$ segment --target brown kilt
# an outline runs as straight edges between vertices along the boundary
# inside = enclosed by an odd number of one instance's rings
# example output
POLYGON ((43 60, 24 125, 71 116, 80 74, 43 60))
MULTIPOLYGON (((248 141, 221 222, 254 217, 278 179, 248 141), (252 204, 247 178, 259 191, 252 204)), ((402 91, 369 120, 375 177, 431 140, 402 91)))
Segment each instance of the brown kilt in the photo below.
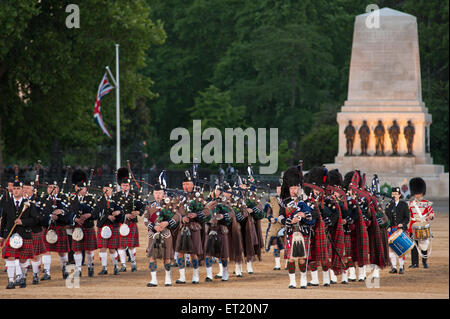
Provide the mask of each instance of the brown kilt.
POLYGON ((82 227, 83 233, 84 235, 82 240, 81 241, 77 241, 72 238, 72 249, 74 252, 83 251, 92 251, 96 249, 97 249, 97 237, 96 232, 94 228, 86 228, 82 227))
MULTIPOLYGON (((65 226, 58 226, 52 225, 51 224, 50 229, 56 230, 55 231, 58 237, 56 243, 52 244, 48 243, 44 235, 44 242, 47 251, 52 252, 65 253, 70 251, 69 241, 65 226)), ((46 235, 47 234, 47 230, 46 229, 45 234, 46 235)))
MULTIPOLYGON (((163 260, 169 259, 167 260, 173 259, 174 253, 172 239, 173 241, 172 233, 168 238, 164 238, 164 251, 163 260)), ((147 250, 146 248, 147 257, 151 257, 149 255, 150 249, 152 245, 153 239, 152 237, 149 237, 147 250)), ((149 232, 149 234, 153 234, 153 232, 149 232)))
POLYGON ((5 260, 9 257, 13 257, 16 259, 24 260, 33 258, 33 240, 31 239, 23 239, 23 244, 21 248, 17 249, 12 248, 9 243, 9 238, 3 250, 3 254, 2 255, 5 260))
POLYGON ((193 250, 191 251, 183 251, 179 248, 180 246, 180 240, 181 236, 178 236, 176 246, 176 251, 181 253, 185 253, 194 254, 198 256, 200 256, 203 254, 203 250, 201 238, 201 230, 194 231, 190 230, 191 234, 191 241, 193 250))
MULTIPOLYGON (((230 244, 229 246, 231 234, 230 233, 224 234, 220 231, 218 231, 218 238, 220 245, 220 254, 215 256, 207 256, 210 257, 214 257, 222 259, 226 259, 229 258, 229 254, 230 244)), ((205 231, 203 247, 203 251, 205 252, 205 258, 206 256, 207 245, 209 238, 209 227, 207 228, 208 232, 205 231)))
POLYGON ((130 222, 128 225, 130 229, 128 236, 120 236, 120 234, 119 233, 120 239, 119 246, 122 248, 128 247, 129 248, 139 247, 139 235, 137 225, 136 223, 130 222))
POLYGON ((97 247, 99 248, 103 248, 116 249, 120 247, 120 239, 119 226, 117 225, 106 225, 111 228, 112 234, 110 238, 109 239, 105 239, 101 236, 101 232, 102 228, 98 229, 97 238, 97 247))
POLYGON ((46 252, 47 252, 47 250, 45 244, 44 231, 40 231, 42 232, 36 233, 32 232, 32 238, 33 250, 33 255, 36 256, 40 255, 46 252))

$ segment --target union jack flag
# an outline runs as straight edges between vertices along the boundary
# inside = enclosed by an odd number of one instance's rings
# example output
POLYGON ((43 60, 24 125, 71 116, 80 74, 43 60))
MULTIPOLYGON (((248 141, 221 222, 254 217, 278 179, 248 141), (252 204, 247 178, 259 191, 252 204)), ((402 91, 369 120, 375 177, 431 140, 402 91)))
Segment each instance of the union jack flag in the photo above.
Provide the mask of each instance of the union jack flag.
POLYGON ((110 138, 112 137, 106 128, 102 119, 100 102, 103 96, 104 96, 114 89, 114 86, 111 85, 108 80, 106 72, 99 86, 97 94, 96 101, 94 109, 94 118, 95 122, 99 125, 103 132, 110 138))

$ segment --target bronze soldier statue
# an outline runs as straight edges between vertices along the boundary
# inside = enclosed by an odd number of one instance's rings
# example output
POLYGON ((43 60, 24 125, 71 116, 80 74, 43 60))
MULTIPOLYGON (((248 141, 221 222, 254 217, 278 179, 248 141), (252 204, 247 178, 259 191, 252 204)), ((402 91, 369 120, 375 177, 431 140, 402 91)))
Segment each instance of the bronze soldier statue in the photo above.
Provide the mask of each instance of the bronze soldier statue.
POLYGON ((370 134, 370 130, 367 124, 367 121, 365 120, 364 119, 363 123, 358 132, 360 136, 361 142, 361 155, 368 155, 367 150, 369 139, 370 134))
POLYGON ((350 119, 349 122, 347 126, 344 131, 344 132, 346 139, 346 145, 347 151, 344 156, 348 156, 353 155, 352 153, 354 141, 356 133, 356 129, 355 128, 352 124, 352 122, 350 119))
POLYGON ((380 121, 379 119, 378 124, 375 128, 374 132, 376 141, 376 151, 375 155, 383 155, 384 157, 384 140, 385 130, 381 120, 380 121))
POLYGON ((393 124, 392 125, 388 130, 389 135, 390 137, 392 148, 392 155, 398 155, 398 140, 400 132, 400 128, 398 125, 396 120, 393 120, 393 124))
POLYGON ((408 124, 404 129, 404 134, 407 144, 407 155, 413 155, 412 152, 413 144, 413 140, 415 132, 415 129, 413 125, 412 124, 411 120, 408 120, 408 124))

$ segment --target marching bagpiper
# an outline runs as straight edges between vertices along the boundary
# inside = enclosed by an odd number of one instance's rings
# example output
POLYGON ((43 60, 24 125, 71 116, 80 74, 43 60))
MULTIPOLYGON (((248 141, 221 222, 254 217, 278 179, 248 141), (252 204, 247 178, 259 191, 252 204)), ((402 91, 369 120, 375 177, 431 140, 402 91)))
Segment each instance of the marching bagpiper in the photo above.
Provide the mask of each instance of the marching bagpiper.
MULTIPOLYGON (((68 273, 66 270, 66 266, 68 262, 68 254, 70 250, 69 238, 66 229, 67 225, 71 225, 72 219, 69 210, 69 198, 60 189, 57 182, 55 180, 52 184, 48 184, 47 189, 47 195, 42 195, 39 205, 39 221, 40 225, 44 230, 44 243, 46 247, 46 251, 42 256, 42 263, 44 267, 44 274, 41 280, 43 281, 52 279, 50 270, 51 262, 51 252, 57 252, 59 256, 63 279, 68 278, 68 273)), ((63 182, 63 188, 66 183, 63 182)))
POLYGON ((147 257, 149 257, 149 267, 151 274, 151 281, 146 285, 149 287, 156 287, 158 284, 156 273, 157 267, 157 260, 160 259, 164 261, 165 277, 165 286, 172 286, 171 271, 171 266, 170 261, 173 255, 173 237, 171 231, 178 227, 181 217, 181 215, 176 211, 177 201, 172 203, 170 198, 166 196, 160 183, 156 183, 153 191, 154 201, 148 205, 144 214, 144 221, 148 229, 148 237, 149 239, 147 251, 147 257))
POLYGON ((97 237, 93 222, 98 218, 97 214, 98 212, 94 210, 96 204, 94 199, 87 191, 86 174, 80 170, 75 170, 72 176, 72 182, 74 185, 75 191, 70 198, 70 210, 72 214, 72 226, 74 226, 72 237, 72 249, 74 252, 74 258, 76 266, 76 272, 80 277, 82 273, 82 251, 84 251, 88 264, 88 277, 94 277, 94 266, 93 262, 94 258, 94 252, 97 248, 97 237))
POLYGON ((115 194, 114 200, 118 205, 122 207, 124 214, 124 221, 120 226, 119 233, 121 234, 118 252, 122 266, 119 270, 119 272, 126 272, 126 253, 125 249, 128 248, 131 260, 131 271, 133 272, 137 271, 136 258, 136 247, 139 247, 139 234, 137 224, 138 221, 137 216, 142 216, 146 206, 137 198, 140 196, 130 190, 130 185, 131 181, 130 176, 130 171, 126 168, 123 167, 118 169, 117 173, 117 177, 120 187, 120 191, 115 194))
POLYGON ((286 221, 286 234, 285 257, 288 261, 287 267, 290 281, 289 288, 296 288, 295 261, 297 259, 300 272, 300 288, 307 289, 307 268, 310 260, 311 248, 311 242, 312 228, 317 219, 312 215, 313 211, 300 197, 300 188, 303 182, 303 177, 301 172, 298 167, 290 167, 283 173, 283 182, 281 188, 281 197, 283 201, 286 221))
POLYGON ((120 238, 119 228, 124 219, 124 214, 122 208, 113 199, 113 183, 107 183, 103 188, 103 195, 97 203, 94 215, 98 215, 97 225, 98 231, 97 243, 100 250, 99 255, 102 266, 102 270, 97 275, 107 275, 107 269, 108 257, 107 250, 109 250, 110 255, 114 268, 114 275, 119 275, 118 260, 118 254, 117 249, 119 248, 120 238))
MULTIPOLYGON (((41 212, 40 203, 40 199, 34 187, 34 182, 29 180, 24 183, 23 189, 24 193, 24 197, 35 205, 37 216, 38 214, 38 221, 32 228, 33 250, 33 258, 31 262, 33 274, 33 279, 32 284, 39 284, 40 255, 41 255, 47 252, 45 244, 44 233, 41 225, 40 218, 40 210, 41 212)), ((27 264, 29 261, 27 259, 27 264)))
POLYGON ((264 207, 264 210, 266 214, 266 218, 268 219, 268 227, 266 231, 266 238, 268 238, 266 244, 266 252, 269 251, 271 246, 276 246, 273 250, 273 254, 275 261, 275 265, 273 270, 281 270, 280 257, 281 250, 285 249, 284 248, 284 236, 285 226, 284 207, 281 200, 280 195, 281 193, 282 177, 276 187, 277 196, 270 196, 269 201, 264 207))
POLYGON ((179 211, 182 217, 176 242, 177 261, 180 277, 176 282, 178 284, 185 284, 185 254, 190 254, 193 268, 192 284, 199 284, 199 256, 203 256, 203 247, 201 230, 203 221, 198 214, 204 207, 200 200, 200 193, 198 192, 197 198, 194 193, 194 183, 190 175, 189 171, 185 171, 185 177, 182 183, 183 190, 185 194, 183 205, 179 207, 179 211))
POLYGON ((410 213, 410 222, 408 231, 415 240, 416 244, 411 251, 411 257, 412 263, 409 268, 419 268, 419 258, 418 247, 420 248, 421 252, 423 267, 425 268, 429 268, 427 261, 428 257, 428 252, 430 248, 431 235, 429 222, 434 219, 435 215, 432 205, 432 202, 423 198, 426 193, 426 183, 421 177, 415 177, 410 180, 409 185, 412 197, 408 204, 410 213), (417 233, 428 234, 422 238, 420 238, 415 234, 414 227, 415 224, 421 226, 425 230, 417 233))
POLYGON ((16 180, 13 185, 13 197, 9 200, 3 202, 0 235, 0 240, 2 247, 2 255, 7 264, 8 284, 6 289, 14 289, 16 285, 14 280, 16 274, 16 283, 21 288, 26 288, 26 278, 27 266, 26 261, 33 258, 33 251, 32 228, 38 222, 38 218, 34 204, 26 200, 23 196, 23 192, 22 183, 16 180))

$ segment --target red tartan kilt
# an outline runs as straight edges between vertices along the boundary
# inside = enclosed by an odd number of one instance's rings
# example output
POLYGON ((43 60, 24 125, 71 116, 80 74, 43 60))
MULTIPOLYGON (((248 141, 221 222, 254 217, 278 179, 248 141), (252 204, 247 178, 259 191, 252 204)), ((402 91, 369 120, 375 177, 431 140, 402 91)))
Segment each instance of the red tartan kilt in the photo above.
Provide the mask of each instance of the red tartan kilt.
POLYGON ((5 260, 9 257, 13 257, 16 259, 32 259, 34 255, 33 254, 33 240, 31 239, 23 239, 23 244, 21 248, 17 249, 12 248, 9 243, 9 238, 3 250, 3 254, 2 255, 5 260))
POLYGON ((46 239, 45 238, 46 233, 47 235, 47 230, 45 231, 45 235, 43 236, 43 240, 46 247, 46 250, 52 252, 65 253, 70 251, 70 249, 68 237, 65 226, 56 226, 52 225, 51 224, 50 229, 56 230, 55 231, 58 237, 56 243, 52 244, 48 243, 46 239))
POLYGON ((32 232, 32 241, 34 252, 33 251, 34 256, 37 256, 47 252, 47 249, 45 245, 44 232, 45 231, 40 231, 42 232, 36 233, 32 232))
POLYGON ((92 251, 96 249, 97 249, 97 237, 96 232, 94 228, 81 228, 83 229, 83 233, 84 235, 82 240, 80 241, 76 241, 72 239, 72 249, 74 252, 81 251, 92 251))
POLYGON ((289 259, 290 257, 290 253, 292 242, 292 234, 285 236, 286 240, 285 239, 284 254, 284 259, 289 259))
POLYGON ((129 223, 130 232, 129 232, 128 236, 124 237, 119 234, 120 238, 120 242, 119 244, 121 248, 129 247, 130 248, 135 247, 139 247, 139 236, 138 229, 136 223, 129 223))
POLYGON ((120 247, 120 239, 119 226, 117 225, 108 225, 111 229, 112 233, 111 238, 107 239, 102 238, 101 233, 102 228, 98 229, 97 239, 98 247, 99 248, 103 248, 116 249, 120 247))
POLYGON ((327 235, 327 247, 330 260, 332 257, 332 255, 333 251, 331 242, 329 238, 328 237, 327 235))
POLYGON ((308 260, 311 261, 316 261, 316 253, 315 242, 314 237, 311 237, 311 239, 308 237, 304 236, 305 244, 305 249, 307 254, 309 252, 309 256, 308 260), (308 246, 309 247, 309 251, 308 248, 308 246))
POLYGON ((352 257, 352 238, 350 234, 345 234, 345 249, 344 256, 347 257, 352 257))

